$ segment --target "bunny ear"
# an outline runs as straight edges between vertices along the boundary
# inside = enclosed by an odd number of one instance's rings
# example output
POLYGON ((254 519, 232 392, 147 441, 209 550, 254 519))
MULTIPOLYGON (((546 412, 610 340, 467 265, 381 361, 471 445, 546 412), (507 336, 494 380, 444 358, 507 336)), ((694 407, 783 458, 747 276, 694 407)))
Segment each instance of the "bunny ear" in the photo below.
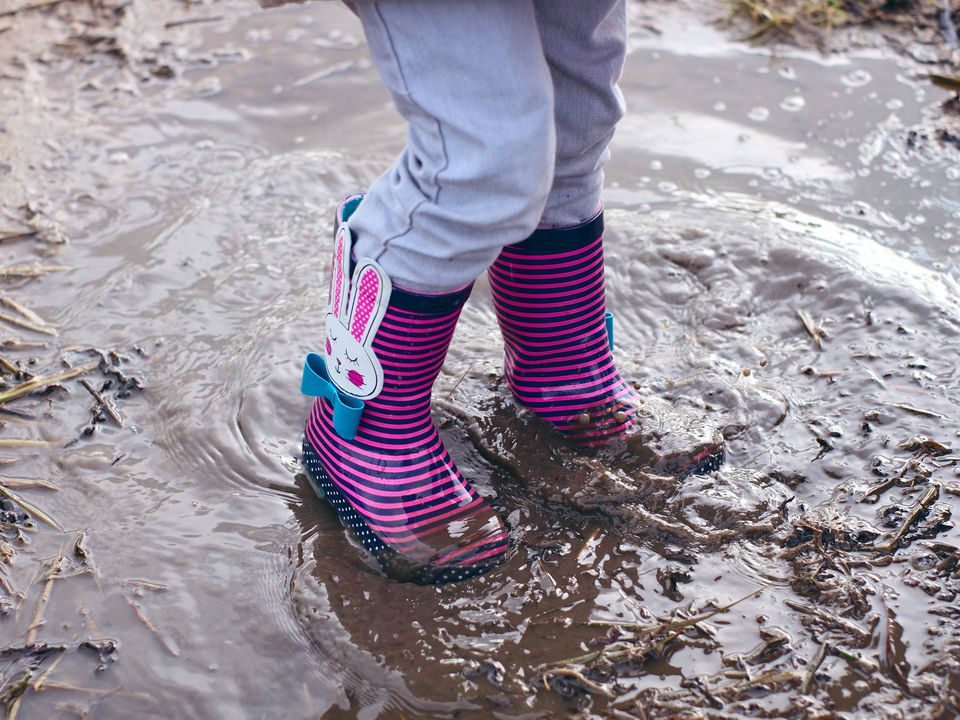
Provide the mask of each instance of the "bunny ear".
POLYGON ((348 317, 350 334, 360 343, 366 346, 370 344, 382 320, 388 304, 392 287, 390 279, 377 263, 366 258, 359 263, 354 273, 348 317))
POLYGON ((349 227, 343 223, 336 234, 333 257, 331 268, 330 303, 329 313, 342 320, 346 318, 345 312, 347 304, 348 285, 351 239, 349 227))

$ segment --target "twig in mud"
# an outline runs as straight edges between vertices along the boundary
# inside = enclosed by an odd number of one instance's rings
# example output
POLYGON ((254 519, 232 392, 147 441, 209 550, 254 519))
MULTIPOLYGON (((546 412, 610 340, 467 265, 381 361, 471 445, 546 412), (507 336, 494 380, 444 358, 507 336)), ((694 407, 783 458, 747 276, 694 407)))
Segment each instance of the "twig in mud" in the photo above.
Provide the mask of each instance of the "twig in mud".
POLYGON ((54 519, 34 505, 24 499, 4 485, 0 484, 0 494, 18 504, 22 507, 29 513, 61 532, 65 532, 64 528, 54 519))
POLYGON ((189 18, 169 21, 164 24, 164 29, 169 29, 181 26, 205 23, 219 22, 225 19, 223 16, 209 16, 211 17, 189 18))
POLYGON ((909 529, 920 517, 926 510, 939 496, 940 485, 932 483, 925 493, 909 510, 906 516, 900 526, 892 535, 889 540, 881 544, 873 546, 874 550, 884 553, 893 553, 897 545, 909 529))
POLYGON ((872 633, 849 621, 841 617, 832 615, 819 609, 787 598, 784 603, 792 609, 814 618, 829 626, 843 630, 848 633, 857 637, 865 645, 870 643, 872 633))
POLYGON ((123 428, 124 424, 122 418, 113 406, 111 402, 102 396, 102 394, 93 388, 87 379, 81 379, 79 383, 91 394, 98 404, 111 418, 118 427, 123 428))
POLYGON ((62 4, 65 2, 69 2, 71 0, 39 0, 39 1, 10 10, 0 12, 0 18, 5 17, 12 17, 22 13, 37 10, 62 4))
POLYGON ((830 649, 830 644, 824 641, 820 646, 813 660, 808 667, 806 675, 800 689, 801 694, 808 694, 815 679, 815 675, 820 666, 826 658, 830 649))
POLYGON ((39 325, 28 320, 22 319, 4 312, 0 312, 0 320, 8 323, 12 325, 43 334, 54 336, 58 335, 57 331, 53 328, 43 325, 39 325))
POLYGON ((162 584, 140 579, 133 578, 135 579, 127 579, 122 581, 123 583, 150 590, 160 592, 165 592, 169 589, 168 586, 162 584))
POLYGON ((167 651, 174 657, 179 657, 180 653, 166 638, 160 631, 147 617, 139 606, 132 600, 124 595, 125 599, 133 610, 137 617, 158 640, 167 651))
POLYGON ((809 314, 805 311, 797 308, 796 313, 802 324, 804 329, 813 341, 819 351, 822 351, 822 340, 828 337, 823 328, 815 324, 809 314))
POLYGON ((949 417, 938 412, 912 406, 902 403, 884 403, 889 407, 897 408, 924 417, 934 417, 947 420, 951 420, 949 417))
POLYGON ((861 503, 866 502, 874 498, 879 496, 898 483, 903 479, 908 470, 917 470, 919 467, 919 459, 915 456, 906 461, 897 473, 873 485, 864 492, 860 499, 861 503))
POLYGON ((831 644, 830 649, 831 654, 842 659, 852 666, 868 674, 873 674, 879 670, 879 666, 872 661, 849 652, 831 644))
POLYGON ((0 478, 0 486, 8 488, 23 489, 36 489, 57 490, 58 488, 50 483, 39 479, 24 479, 0 478))
POLYGON ((64 558, 61 553, 53 562, 53 566, 48 574, 46 583, 40 597, 32 620, 27 632, 26 641, 28 645, 34 643, 39 629, 43 624, 43 613, 49 600, 53 584, 60 574, 63 564, 64 558))
MULTIPOLYGON (((0 268, 0 279, 4 279, 17 277, 28 278, 37 278, 49 273, 69 270, 73 267, 64 265, 42 266, 34 264, 35 265, 16 265, 0 268)), ((38 233, 32 233, 22 234, 19 236, 0 236, 0 243, 13 237, 24 237, 33 236, 38 233)))
POLYGON ((613 696, 610 690, 586 678, 582 673, 571 667, 558 667, 548 669, 541 673, 541 679, 545 688, 550 688, 549 679, 552 677, 566 677, 574 679, 579 684, 588 692, 592 694, 600 694, 609 697, 613 696))
POLYGON ((0 438, 0 448, 25 447, 45 447, 53 444, 49 441, 13 438, 0 438))
POLYGON ((98 367, 99 362, 92 362, 46 376, 38 376, 7 390, 0 392, 0 405, 11 401, 40 389, 80 376, 98 367))

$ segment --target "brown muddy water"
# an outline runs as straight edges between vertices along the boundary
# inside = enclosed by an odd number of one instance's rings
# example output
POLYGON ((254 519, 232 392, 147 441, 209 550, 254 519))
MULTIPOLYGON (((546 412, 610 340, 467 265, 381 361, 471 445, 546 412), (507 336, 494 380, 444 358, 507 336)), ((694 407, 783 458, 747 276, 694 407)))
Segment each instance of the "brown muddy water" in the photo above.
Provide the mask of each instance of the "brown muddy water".
POLYGON ((322 335, 331 212, 339 198, 371 183, 403 141, 403 129, 367 60, 357 25, 347 11, 325 3, 212 23, 179 55, 183 76, 117 92, 115 62, 51 62, 39 77, 49 100, 77 119, 57 137, 63 160, 44 169, 52 208, 72 241, 55 255, 73 270, 34 281, 18 297, 61 330, 64 356, 81 363, 91 345, 120 353, 103 365, 144 383, 116 402, 125 425, 103 422, 89 435, 88 397, 76 380, 65 383, 71 395, 17 401, 40 422, 9 417, 2 436, 47 440, 44 449, 19 449, 6 477, 46 480, 57 488, 19 491, 68 531, 41 522, 17 539, 0 630, 11 649, 32 641, 67 647, 51 653, 4 651, 6 689, 51 670, 18 704, 19 717, 479 717, 800 717, 956 717, 960 692, 960 548, 952 514, 960 510, 958 469, 960 177, 959 150, 934 129, 945 94, 928 86, 909 62, 881 54, 830 60, 744 49, 681 15, 636 23, 623 88, 631 109, 617 136, 608 175, 608 283, 622 368, 651 396, 708 410, 727 429, 728 469, 682 482, 632 471, 610 457, 577 457, 515 409, 500 383, 499 340, 485 279, 477 284, 435 395, 442 435, 461 468, 508 518, 514 548, 505 566, 471 582, 436 588, 401 584, 382 578, 310 489, 297 461, 309 401, 298 393, 301 360, 322 335), (81 530, 86 558, 73 552, 81 530), (88 638, 117 644, 82 648, 88 638))

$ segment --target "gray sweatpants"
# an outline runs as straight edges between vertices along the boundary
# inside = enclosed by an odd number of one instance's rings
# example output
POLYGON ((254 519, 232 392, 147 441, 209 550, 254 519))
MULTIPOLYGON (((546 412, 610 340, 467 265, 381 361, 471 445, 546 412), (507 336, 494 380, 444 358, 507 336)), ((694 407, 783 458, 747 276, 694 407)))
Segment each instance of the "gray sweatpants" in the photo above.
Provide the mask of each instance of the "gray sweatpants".
POLYGON ((538 227, 564 227, 587 220, 598 212, 608 143, 623 112, 623 98, 617 86, 625 56, 626 0, 359 0, 351 4, 361 19, 375 65, 409 127, 406 146, 390 169, 374 183, 350 223, 357 237, 356 256, 376 259, 399 287, 422 292, 445 292, 468 285, 494 261, 502 247, 522 240, 538 227))

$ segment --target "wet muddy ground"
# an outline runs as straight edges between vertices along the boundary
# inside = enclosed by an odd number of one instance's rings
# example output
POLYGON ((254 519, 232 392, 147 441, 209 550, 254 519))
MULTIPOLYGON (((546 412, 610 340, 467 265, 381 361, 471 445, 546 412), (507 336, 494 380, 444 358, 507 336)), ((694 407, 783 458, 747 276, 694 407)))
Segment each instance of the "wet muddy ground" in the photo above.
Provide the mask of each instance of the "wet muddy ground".
POLYGON ((831 58, 746 48, 688 14, 654 13, 638 5, 623 87, 631 112, 619 130, 608 174, 608 283, 622 369, 653 399, 706 409, 727 428, 728 468, 681 482, 624 466, 615 455, 575 455, 514 406, 501 384, 498 336, 485 279, 477 283, 435 394, 437 422, 457 463, 507 517, 514 546, 506 566, 474 581, 437 588, 399 584, 381 577, 311 491, 298 463, 300 432, 310 401, 298 394, 300 363, 322 332, 331 213, 341 196, 370 184, 402 143, 403 129, 369 64, 355 20, 333 3, 264 14, 227 2, 193 7, 186 26, 139 5, 100 41, 90 26, 30 20, 65 39, 36 54, 24 49, 0 73, 3 290, 18 325, 4 328, 1 351, 7 388, 72 368, 84 373, 0 406, 3 552, 1 704, 19 717, 555 717, 955 717, 960 706, 960 543, 954 523, 960 496, 960 300, 960 127, 914 57, 879 51, 831 58))

